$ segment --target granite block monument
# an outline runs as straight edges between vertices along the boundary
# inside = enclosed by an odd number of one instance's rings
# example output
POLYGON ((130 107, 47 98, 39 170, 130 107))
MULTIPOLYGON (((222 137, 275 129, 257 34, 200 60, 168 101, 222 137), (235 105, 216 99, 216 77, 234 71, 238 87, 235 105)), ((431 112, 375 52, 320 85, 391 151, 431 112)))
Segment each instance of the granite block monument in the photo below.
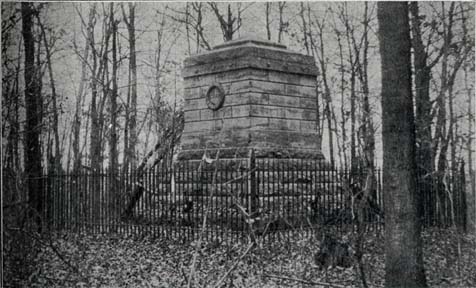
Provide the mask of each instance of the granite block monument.
POLYGON ((284 45, 252 38, 242 38, 216 46, 213 50, 187 58, 184 62, 183 76, 184 80, 184 104, 185 122, 179 160, 200 159, 205 152, 212 158, 219 149, 221 158, 244 157, 252 147, 257 157, 323 159, 319 145, 320 141, 316 127, 316 77, 318 72, 312 57, 304 55, 288 50, 284 45))

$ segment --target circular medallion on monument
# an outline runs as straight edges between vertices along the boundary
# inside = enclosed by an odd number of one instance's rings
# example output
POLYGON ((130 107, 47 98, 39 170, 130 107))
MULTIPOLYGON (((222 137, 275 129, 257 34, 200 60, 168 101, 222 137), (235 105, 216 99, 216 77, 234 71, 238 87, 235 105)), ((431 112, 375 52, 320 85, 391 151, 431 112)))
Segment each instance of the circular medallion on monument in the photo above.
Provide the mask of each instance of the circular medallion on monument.
POLYGON ((206 102, 209 109, 213 110, 217 110, 221 108, 223 106, 225 98, 225 94, 223 89, 222 88, 219 84, 213 84, 208 90, 206 96, 206 102))

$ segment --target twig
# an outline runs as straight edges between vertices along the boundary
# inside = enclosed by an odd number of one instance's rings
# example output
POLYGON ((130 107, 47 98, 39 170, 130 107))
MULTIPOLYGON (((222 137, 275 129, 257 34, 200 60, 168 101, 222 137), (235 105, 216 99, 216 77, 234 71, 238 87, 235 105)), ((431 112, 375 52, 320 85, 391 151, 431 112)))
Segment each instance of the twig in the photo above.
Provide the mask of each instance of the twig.
POLYGON ((207 219, 207 218, 211 204, 211 198, 214 196, 216 188, 216 178, 218 169, 218 165, 217 162, 219 158, 220 150, 217 151, 215 162, 215 170, 213 175, 212 186, 212 190, 210 194, 209 201, 207 201, 207 205, 205 209, 203 218, 202 227, 197 245, 195 248, 195 251, 193 256, 191 265, 190 269, 190 273, 187 286, 188 288, 192 287, 192 283, 194 280, 194 276, 196 263, 198 256, 198 252, 201 246, 206 227, 207 219))
POLYGON ((244 253, 240 256, 240 258, 235 261, 235 262, 230 268, 219 280, 213 287, 215 288, 220 286, 221 284, 235 268, 238 264, 247 254, 254 245, 256 243, 252 242, 248 245, 248 246, 244 253))
POLYGON ((341 285, 323 282, 311 281, 306 280, 302 279, 289 277, 274 275, 264 274, 263 276, 271 278, 275 278, 279 279, 288 280, 299 282, 304 284, 313 285, 318 285, 327 287, 344 288, 346 287, 342 285, 341 285))
POLYGON ((183 277, 184 277, 185 282, 188 283, 188 278, 183 268, 183 266, 181 266, 180 269, 181 272, 183 277))

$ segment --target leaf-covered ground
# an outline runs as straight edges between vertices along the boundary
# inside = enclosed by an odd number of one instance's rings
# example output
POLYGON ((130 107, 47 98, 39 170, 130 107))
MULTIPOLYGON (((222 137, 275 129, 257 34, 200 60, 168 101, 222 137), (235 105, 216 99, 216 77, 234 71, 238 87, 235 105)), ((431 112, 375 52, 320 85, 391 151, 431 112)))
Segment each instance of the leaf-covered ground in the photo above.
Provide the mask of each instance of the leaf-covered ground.
MULTIPOLYGON (((202 243, 198 248, 199 242, 183 243, 177 239, 166 240, 154 239, 141 239, 107 236, 75 235, 69 234, 55 236, 53 245, 43 245, 37 257, 31 264, 33 272, 22 284, 26 287, 186 287, 190 279, 190 268, 194 252, 197 251, 193 287, 213 287, 231 269, 225 280, 220 283, 220 287, 319 287, 319 284, 328 283, 335 286, 360 287, 361 283, 357 273, 357 265, 346 269, 337 267, 326 270, 320 270, 312 258, 319 249, 319 236, 304 236, 297 233, 290 239, 255 245, 245 254, 249 244, 245 241, 229 245, 222 245, 215 241, 202 243)), ((424 256, 427 278, 431 287, 476 287, 476 243, 474 237, 460 235, 450 230, 430 230, 424 232, 424 256)), ((368 282, 370 287, 384 287, 384 244, 382 235, 374 234, 366 236, 364 263, 368 282)))

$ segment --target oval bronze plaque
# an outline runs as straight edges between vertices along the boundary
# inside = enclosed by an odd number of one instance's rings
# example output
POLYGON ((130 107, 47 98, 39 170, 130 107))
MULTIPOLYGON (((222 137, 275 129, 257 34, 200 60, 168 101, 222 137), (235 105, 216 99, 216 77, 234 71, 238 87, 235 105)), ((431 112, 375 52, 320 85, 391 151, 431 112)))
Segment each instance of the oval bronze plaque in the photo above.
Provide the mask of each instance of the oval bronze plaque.
POLYGON ((220 109, 223 105, 224 103, 225 95, 223 90, 220 85, 216 84, 213 84, 208 90, 206 96, 206 100, 208 108, 212 110, 216 110, 220 109))

